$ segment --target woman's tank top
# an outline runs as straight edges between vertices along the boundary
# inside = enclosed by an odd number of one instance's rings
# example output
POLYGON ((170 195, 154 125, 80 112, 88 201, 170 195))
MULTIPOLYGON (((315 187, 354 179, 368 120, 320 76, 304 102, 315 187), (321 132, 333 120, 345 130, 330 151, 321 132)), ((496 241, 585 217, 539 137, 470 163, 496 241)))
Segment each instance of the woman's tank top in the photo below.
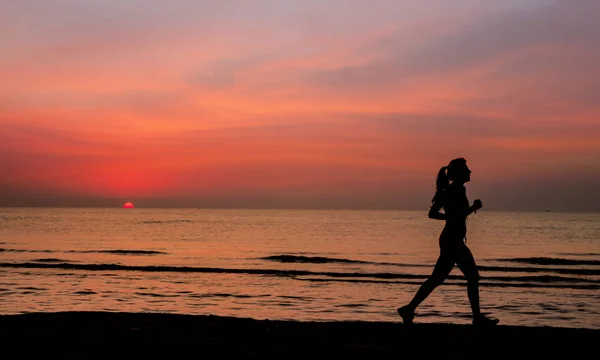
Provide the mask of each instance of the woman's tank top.
POLYGON ((446 222, 443 235, 455 238, 464 239, 466 235, 466 221, 469 209, 469 203, 464 185, 456 185, 450 184, 444 193, 443 209, 446 216, 446 222))

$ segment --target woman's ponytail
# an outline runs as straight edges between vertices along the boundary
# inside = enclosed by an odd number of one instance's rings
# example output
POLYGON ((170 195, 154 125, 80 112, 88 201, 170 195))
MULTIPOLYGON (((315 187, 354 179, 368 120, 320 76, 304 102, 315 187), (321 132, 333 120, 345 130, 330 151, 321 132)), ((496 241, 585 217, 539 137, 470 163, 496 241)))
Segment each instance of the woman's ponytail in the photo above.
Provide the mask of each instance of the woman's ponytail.
POLYGON ((436 201, 442 194, 445 191, 449 184, 449 180, 447 175, 446 172, 448 168, 446 165, 439 170, 436 181, 436 192, 432 200, 432 203, 436 201))

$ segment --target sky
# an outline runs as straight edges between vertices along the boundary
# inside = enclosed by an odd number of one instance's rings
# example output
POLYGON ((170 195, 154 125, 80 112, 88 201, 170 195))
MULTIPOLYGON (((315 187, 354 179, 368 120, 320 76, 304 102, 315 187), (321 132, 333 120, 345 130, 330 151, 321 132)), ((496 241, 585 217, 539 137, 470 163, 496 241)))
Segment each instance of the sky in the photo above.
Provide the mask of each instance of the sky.
POLYGON ((473 175, 467 187, 469 199, 481 198, 485 209, 504 211, 600 211, 600 21, 599 0, 531 0, 527 1, 433 0, 408 1, 400 0, 96 0, 21 0, 0 2, 0 206, 120 206, 128 200, 141 207, 428 209, 434 190, 437 171, 455 157, 465 157, 473 175))

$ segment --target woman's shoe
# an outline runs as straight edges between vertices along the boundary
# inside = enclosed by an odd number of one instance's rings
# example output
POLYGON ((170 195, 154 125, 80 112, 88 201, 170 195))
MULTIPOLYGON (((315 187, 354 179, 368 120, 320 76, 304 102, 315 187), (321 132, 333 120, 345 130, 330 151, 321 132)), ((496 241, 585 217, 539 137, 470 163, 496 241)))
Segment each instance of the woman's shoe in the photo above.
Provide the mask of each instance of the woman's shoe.
POLYGON ((403 307, 397 309, 398 314, 400 315, 403 321, 403 323, 408 324, 412 324, 415 315, 414 311, 407 306, 403 306, 403 307))

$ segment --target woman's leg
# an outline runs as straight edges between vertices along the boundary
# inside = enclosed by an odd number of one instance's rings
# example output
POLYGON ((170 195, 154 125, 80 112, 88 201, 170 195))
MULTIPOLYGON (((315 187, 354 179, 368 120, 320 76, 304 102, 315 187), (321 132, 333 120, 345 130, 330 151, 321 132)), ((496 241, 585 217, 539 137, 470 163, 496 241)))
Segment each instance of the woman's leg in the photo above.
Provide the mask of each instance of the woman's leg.
POLYGON ((413 312, 421 302, 422 303, 436 287, 442 284, 450 273, 454 266, 455 262, 455 257, 448 253, 441 252, 431 275, 420 287, 410 303, 406 307, 413 312))
POLYGON ((479 286, 478 288, 480 277, 474 258, 469 248, 464 243, 460 248, 457 258, 457 264, 467 280, 467 289, 468 295, 474 319, 480 316, 479 286))

